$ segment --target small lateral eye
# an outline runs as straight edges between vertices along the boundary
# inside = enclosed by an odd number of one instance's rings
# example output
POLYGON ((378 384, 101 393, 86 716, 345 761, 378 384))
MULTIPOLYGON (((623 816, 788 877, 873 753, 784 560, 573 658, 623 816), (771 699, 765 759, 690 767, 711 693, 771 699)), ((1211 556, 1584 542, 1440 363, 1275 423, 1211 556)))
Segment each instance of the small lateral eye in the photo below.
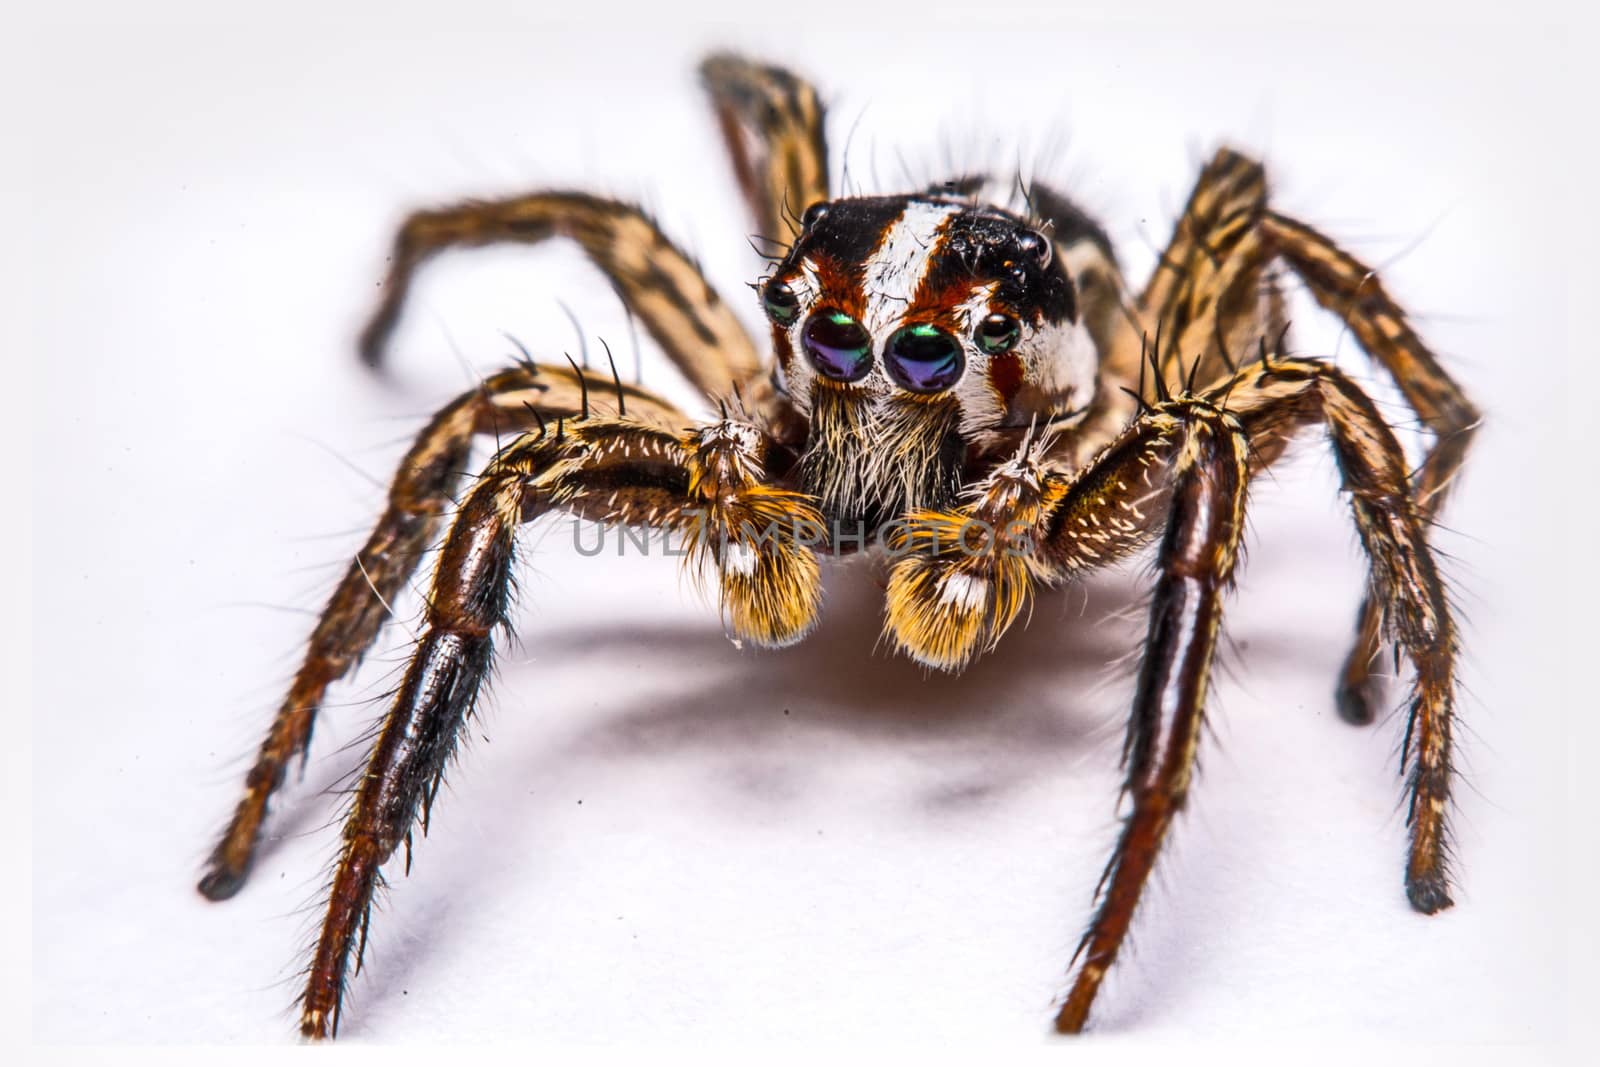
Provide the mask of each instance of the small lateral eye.
POLYGON ((798 319, 800 306, 799 297, 787 282, 775 280, 764 286, 762 294, 764 308, 769 317, 779 326, 790 326, 798 319))
POLYGON ((1015 319, 1007 315, 997 313, 988 316, 980 322, 977 332, 978 341, 985 352, 991 354, 999 354, 1007 351, 1014 347, 1020 338, 1020 323, 1015 319))
POLYGON ((1037 263, 1041 267, 1049 266, 1052 256, 1052 246, 1048 237, 1036 230, 1026 229, 1018 234, 1017 243, 1022 252, 1037 263))
POLYGON ((803 229, 809 229, 826 215, 829 209, 829 204, 823 200, 809 206, 802 215, 801 223, 803 229))

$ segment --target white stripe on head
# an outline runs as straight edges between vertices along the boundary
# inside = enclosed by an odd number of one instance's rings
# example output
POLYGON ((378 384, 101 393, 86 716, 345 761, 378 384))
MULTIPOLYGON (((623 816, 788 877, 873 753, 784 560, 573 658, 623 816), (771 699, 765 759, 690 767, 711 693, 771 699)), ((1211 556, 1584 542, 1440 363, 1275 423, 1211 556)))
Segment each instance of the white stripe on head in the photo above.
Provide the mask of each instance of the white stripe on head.
POLYGON ((939 242, 940 231, 948 219, 964 209, 959 205, 912 200, 889 228, 866 264, 863 281, 866 310, 864 326, 876 339, 884 328, 904 315, 928 271, 939 242))

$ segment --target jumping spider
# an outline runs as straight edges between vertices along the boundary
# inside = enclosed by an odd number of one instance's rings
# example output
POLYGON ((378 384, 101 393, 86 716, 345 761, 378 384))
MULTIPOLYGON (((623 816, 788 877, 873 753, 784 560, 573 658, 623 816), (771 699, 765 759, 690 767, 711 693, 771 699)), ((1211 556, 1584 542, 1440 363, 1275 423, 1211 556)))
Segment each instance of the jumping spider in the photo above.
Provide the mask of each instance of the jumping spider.
POLYGON ((418 266, 443 248, 568 237, 581 245, 683 375, 722 406, 722 417, 701 425, 654 393, 606 374, 528 360, 497 373, 438 412, 401 462, 381 520, 328 603, 199 890, 214 901, 234 895, 248 874, 269 799, 307 743, 328 686, 348 673, 376 638, 392 601, 449 517, 425 609, 425 628, 358 780, 302 1002, 301 1031, 311 1039, 334 1034, 353 955, 358 966, 381 869, 422 823, 492 662, 494 630, 505 623, 516 529, 551 512, 675 533, 715 581, 733 637, 772 648, 800 640, 818 621, 820 552, 865 548, 882 556, 888 574, 884 633, 888 644, 931 667, 955 672, 998 642, 1039 585, 1061 584, 1158 542, 1150 619, 1124 751, 1129 809, 1055 1025, 1063 1033, 1082 1029, 1190 781, 1225 594, 1235 577, 1248 486, 1302 430, 1321 425, 1331 440, 1371 575, 1336 695, 1348 721, 1370 723, 1382 694, 1371 668, 1388 640, 1415 666, 1407 733, 1410 845, 1404 885, 1413 908, 1429 915, 1450 905, 1444 856, 1457 638, 1426 533, 1465 454, 1479 416, 1369 269, 1314 230, 1271 209, 1261 165, 1222 149, 1203 170, 1154 275, 1137 293, 1126 284, 1104 230, 1064 195, 1035 184, 1020 213, 992 206, 989 181, 970 177, 900 196, 831 199, 822 108, 814 88, 787 71, 720 54, 700 68, 758 232, 785 250, 757 289, 772 332, 768 359, 689 259, 637 207, 579 192, 548 192, 414 213, 398 232, 381 304, 360 340, 364 361, 378 365, 418 266), (1415 473, 1373 400, 1328 362, 1283 354, 1287 329, 1278 273, 1287 269, 1355 335, 1434 437, 1415 473), (455 504, 456 477, 478 435, 515 433, 455 504))

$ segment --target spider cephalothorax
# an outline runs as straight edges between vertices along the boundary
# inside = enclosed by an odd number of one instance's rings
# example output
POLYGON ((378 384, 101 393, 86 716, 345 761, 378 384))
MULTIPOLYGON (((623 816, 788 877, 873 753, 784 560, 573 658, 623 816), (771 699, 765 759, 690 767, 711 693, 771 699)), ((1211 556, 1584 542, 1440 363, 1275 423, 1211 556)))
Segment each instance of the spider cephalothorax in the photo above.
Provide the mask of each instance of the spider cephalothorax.
POLYGON ((853 525, 870 529, 914 509, 943 506, 955 501, 972 448, 982 449, 1003 429, 1081 416, 1093 391, 1098 363, 1093 341, 1079 320, 1075 289, 1046 235, 1008 212, 962 200, 931 195, 850 199, 813 205, 803 216, 801 233, 761 290, 763 305, 772 324, 777 388, 810 422, 801 482, 843 532, 853 525))
POLYGON ((421 825, 493 661, 495 628, 505 625, 517 527, 554 512, 676 534, 712 581, 730 635, 774 648, 802 638, 821 612, 821 557, 873 547, 886 573, 885 644, 934 668, 956 671, 1000 640, 1037 586, 1061 584, 1155 544, 1151 614, 1125 745, 1127 816, 1055 1025, 1080 1031, 1191 782, 1225 596, 1235 578, 1249 485, 1306 428, 1329 435, 1370 569, 1369 588, 1334 699, 1347 721, 1372 722, 1383 692, 1374 668, 1387 641, 1415 667, 1405 744, 1411 836, 1404 886, 1413 908, 1428 914, 1450 906, 1445 860, 1457 641, 1426 531, 1464 457, 1478 415, 1371 271, 1316 231, 1271 209, 1263 167, 1226 148, 1204 169, 1151 279, 1137 292, 1123 278, 1104 230, 1066 197, 1038 184, 1026 189, 1027 217, 983 203, 984 178, 959 178, 909 196, 831 199, 821 106, 813 89, 791 73, 724 54, 702 71, 760 235, 786 250, 758 289, 772 332, 768 358, 690 260, 636 207, 579 192, 542 192, 415 213, 398 233, 382 302, 360 341, 365 360, 378 363, 419 264, 445 247, 570 236, 594 260, 678 370, 716 401, 721 416, 700 424, 657 394, 608 374, 524 359, 446 405, 420 434, 397 472, 386 511, 331 598, 199 888, 214 900, 238 891, 254 857, 269 799, 308 742, 327 689, 358 662, 449 514, 418 642, 355 790, 302 1005, 301 1032, 316 1039, 336 1031, 347 977, 359 960, 381 870, 421 825), (1291 272, 1385 370, 1435 439, 1414 469, 1372 400, 1330 362, 1290 355, 1278 272, 1291 272), (505 443, 461 496, 454 491, 475 439, 493 434, 505 443))

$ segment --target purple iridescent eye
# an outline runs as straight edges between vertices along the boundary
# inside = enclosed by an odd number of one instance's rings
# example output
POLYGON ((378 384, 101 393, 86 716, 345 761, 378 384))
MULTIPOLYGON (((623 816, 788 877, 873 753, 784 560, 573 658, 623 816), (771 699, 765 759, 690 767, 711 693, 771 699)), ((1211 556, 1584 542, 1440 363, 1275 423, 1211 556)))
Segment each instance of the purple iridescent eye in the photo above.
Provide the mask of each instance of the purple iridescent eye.
POLYGON ((849 316, 837 310, 823 309, 812 314, 802 329, 802 345, 807 355, 820 372, 831 379, 848 382, 862 379, 871 369, 871 337, 863 327, 849 316))
POLYGON ((886 350, 886 367, 893 380, 911 392, 934 393, 950 388, 962 375, 965 362, 962 346, 952 335, 934 326, 924 324, 903 327, 891 337, 886 350))

